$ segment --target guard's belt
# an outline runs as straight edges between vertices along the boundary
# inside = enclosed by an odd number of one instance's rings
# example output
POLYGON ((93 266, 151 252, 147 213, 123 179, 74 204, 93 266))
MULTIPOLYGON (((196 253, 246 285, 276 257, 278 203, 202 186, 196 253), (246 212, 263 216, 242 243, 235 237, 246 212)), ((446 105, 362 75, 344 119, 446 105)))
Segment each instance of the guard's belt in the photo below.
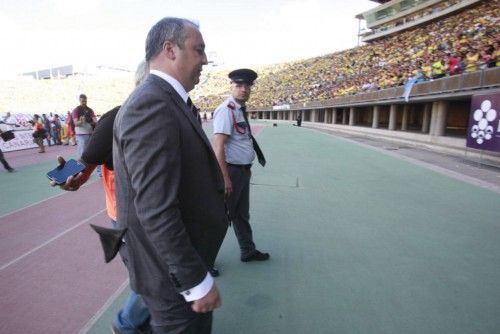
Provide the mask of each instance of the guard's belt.
POLYGON ((235 164, 227 163, 228 166, 238 168, 250 169, 252 166, 252 164, 235 164))

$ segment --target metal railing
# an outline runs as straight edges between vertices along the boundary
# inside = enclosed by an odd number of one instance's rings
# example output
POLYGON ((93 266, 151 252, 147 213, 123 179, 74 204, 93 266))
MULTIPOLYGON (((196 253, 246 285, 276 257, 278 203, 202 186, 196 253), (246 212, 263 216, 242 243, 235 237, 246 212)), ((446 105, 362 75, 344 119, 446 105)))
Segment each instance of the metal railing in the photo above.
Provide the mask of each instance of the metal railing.
MULTIPOLYGON (((468 73, 441 78, 436 80, 419 83, 414 85, 411 91, 410 98, 418 98, 427 97, 431 100, 439 100, 443 95, 472 96, 478 90, 490 89, 500 87, 500 67, 494 67, 468 73)), ((401 86, 382 90, 339 97, 333 99, 318 101, 312 101, 290 105, 289 110, 303 110, 321 108, 332 108, 371 104, 379 104, 401 102, 405 101, 401 98, 405 88, 401 86)), ((263 108, 252 108, 251 111, 272 111, 273 107, 265 107, 263 108)))

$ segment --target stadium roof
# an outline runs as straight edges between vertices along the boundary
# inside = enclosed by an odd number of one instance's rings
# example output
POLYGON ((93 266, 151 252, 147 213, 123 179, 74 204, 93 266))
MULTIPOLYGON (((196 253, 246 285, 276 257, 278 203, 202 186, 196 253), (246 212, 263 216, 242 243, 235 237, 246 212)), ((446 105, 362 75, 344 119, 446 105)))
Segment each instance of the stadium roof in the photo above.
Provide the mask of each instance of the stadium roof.
MULTIPOLYGON (((412 0, 413 2, 406 0, 390 0, 374 8, 357 15, 355 18, 366 21, 366 29, 360 30, 361 42, 368 42, 380 38, 435 20, 473 5, 481 2, 483 0, 459 0, 452 4, 448 1, 444 0, 412 0), (425 9, 425 13, 421 14, 417 17, 411 17, 416 13, 425 9), (406 2, 405 8, 401 5, 406 2), (443 5, 444 3, 445 7, 437 7, 443 5)), ((377 0, 371 0, 377 2, 382 2, 377 0)))

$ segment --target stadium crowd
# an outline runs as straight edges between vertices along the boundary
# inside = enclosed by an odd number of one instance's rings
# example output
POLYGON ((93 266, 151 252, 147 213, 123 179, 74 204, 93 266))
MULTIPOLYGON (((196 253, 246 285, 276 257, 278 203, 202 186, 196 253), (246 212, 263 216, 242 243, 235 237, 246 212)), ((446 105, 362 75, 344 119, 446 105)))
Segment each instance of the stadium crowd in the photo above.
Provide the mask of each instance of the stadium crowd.
MULTIPOLYGON (((457 12, 433 22, 377 40, 362 46, 326 55, 299 61, 262 66, 256 69, 260 76, 253 87, 251 106, 265 107, 319 100, 325 100, 346 95, 404 85, 411 76, 416 83, 457 74, 498 66, 500 61, 500 33, 499 29, 500 7, 484 0, 479 5, 457 12)), ((93 106, 97 113, 104 113, 125 100, 132 87, 130 78, 117 78, 104 74, 92 76, 78 75, 59 80, 29 80, 25 78, 0 82, 0 112, 11 111, 14 104, 18 112, 30 113, 48 111, 59 114, 63 129, 67 128, 64 120, 69 106, 74 105, 75 95, 67 92, 85 92, 92 97, 93 106)), ((205 69, 198 85, 192 92, 194 103, 204 112, 211 112, 228 96, 227 85, 227 71, 209 71, 205 69)))
MULTIPOLYGON (((335 97, 403 85, 411 77, 418 82, 436 79, 447 76, 498 66, 500 61, 499 54, 500 32, 498 22, 500 15, 500 8, 486 1, 472 8, 461 11, 443 19, 375 41, 369 44, 335 53, 306 60, 270 66, 259 70, 259 77, 252 96, 252 105, 258 107, 298 103, 308 101, 330 99, 335 97)), ((211 85, 220 81, 206 80, 195 92, 197 98, 195 103, 203 110, 213 110, 225 97, 211 85)), ((213 72, 210 76, 223 78, 226 74, 220 73, 218 77, 213 72)))
POLYGON ((9 111, 13 114, 51 113, 56 114, 63 118, 78 100, 78 95, 83 92, 92 97, 92 104, 97 113, 103 113, 122 103, 133 88, 132 80, 133 72, 127 73, 112 74, 106 72, 95 74, 79 74, 62 79, 38 80, 28 77, 5 77, 0 83, 0 114, 9 111))

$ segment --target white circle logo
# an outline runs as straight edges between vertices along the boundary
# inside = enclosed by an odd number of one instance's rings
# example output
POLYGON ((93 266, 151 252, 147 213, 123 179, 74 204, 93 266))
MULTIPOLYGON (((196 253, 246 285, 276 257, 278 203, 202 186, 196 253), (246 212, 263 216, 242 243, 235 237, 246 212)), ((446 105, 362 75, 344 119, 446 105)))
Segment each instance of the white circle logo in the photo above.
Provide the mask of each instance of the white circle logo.
POLYGON ((493 127, 489 123, 496 119, 497 114, 496 110, 492 109, 492 105, 490 100, 484 100, 481 104, 480 109, 475 110, 473 114, 473 118, 477 123, 472 126, 470 136, 475 139, 478 144, 483 144, 486 140, 490 140, 493 136, 493 127))

